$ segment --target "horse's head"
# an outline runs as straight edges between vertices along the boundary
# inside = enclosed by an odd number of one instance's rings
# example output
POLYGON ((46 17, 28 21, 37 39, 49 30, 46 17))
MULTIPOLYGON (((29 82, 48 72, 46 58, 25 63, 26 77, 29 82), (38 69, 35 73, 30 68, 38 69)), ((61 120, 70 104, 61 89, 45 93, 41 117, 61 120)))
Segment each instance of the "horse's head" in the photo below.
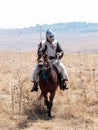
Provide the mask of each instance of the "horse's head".
POLYGON ((39 69, 43 69, 48 67, 50 64, 47 51, 40 57, 40 59, 38 61, 38 65, 39 69))
POLYGON ((43 56, 43 52, 42 51, 38 51, 37 54, 38 56, 37 60, 38 60, 43 56))
POLYGON ((43 58, 42 58, 38 60, 38 66, 40 70, 44 69, 45 66, 43 58))

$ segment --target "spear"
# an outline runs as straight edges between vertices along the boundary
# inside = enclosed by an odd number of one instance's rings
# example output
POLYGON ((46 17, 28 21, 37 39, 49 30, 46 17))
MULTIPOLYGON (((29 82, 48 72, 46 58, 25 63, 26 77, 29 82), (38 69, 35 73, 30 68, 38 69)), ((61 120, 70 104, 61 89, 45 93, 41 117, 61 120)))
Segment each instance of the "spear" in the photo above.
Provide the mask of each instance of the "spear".
POLYGON ((38 45, 38 52, 37 50, 38 59, 36 60, 40 59, 41 55, 42 55, 40 51, 40 48, 42 48, 42 33, 41 24, 40 27, 40 43, 38 45))
POLYGON ((39 47, 42 48, 42 29, 40 24, 40 42, 39 47))

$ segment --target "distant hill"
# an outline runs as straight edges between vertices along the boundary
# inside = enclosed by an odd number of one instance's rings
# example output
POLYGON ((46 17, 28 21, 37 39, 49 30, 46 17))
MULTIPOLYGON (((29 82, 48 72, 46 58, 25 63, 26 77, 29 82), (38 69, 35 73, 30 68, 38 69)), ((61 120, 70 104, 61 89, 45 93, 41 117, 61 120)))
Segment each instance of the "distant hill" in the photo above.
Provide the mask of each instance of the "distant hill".
MULTIPOLYGON (((66 23, 62 23, 48 24, 50 25, 46 24, 41 25, 41 31, 44 32, 49 28, 50 28, 56 32, 63 32, 68 33, 72 32, 71 33, 73 32, 76 33, 74 32, 79 33, 94 32, 98 32, 98 23, 94 23, 78 22, 70 22, 66 23)), ((32 33, 36 33, 40 31, 40 25, 38 24, 35 26, 31 26, 27 28, 15 29, 0 29, 0 34, 13 34, 11 33, 16 34, 21 34, 19 35, 24 34, 30 33, 28 34, 32 33)))
POLYGON ((98 23, 94 23, 78 22, 73 22, 69 23, 61 23, 53 24, 49 25, 45 24, 40 27, 41 26, 37 24, 37 25, 33 27, 33 26, 27 28, 17 29, 0 29, 0 50, 31 50, 36 51, 38 45, 41 40, 40 35, 40 28, 42 33, 41 32, 42 40, 46 39, 45 38, 45 33, 48 28, 51 28, 55 33, 55 37, 61 44, 61 45, 65 52, 69 53, 70 52, 74 53, 78 52, 89 53, 97 53, 98 55, 98 23))

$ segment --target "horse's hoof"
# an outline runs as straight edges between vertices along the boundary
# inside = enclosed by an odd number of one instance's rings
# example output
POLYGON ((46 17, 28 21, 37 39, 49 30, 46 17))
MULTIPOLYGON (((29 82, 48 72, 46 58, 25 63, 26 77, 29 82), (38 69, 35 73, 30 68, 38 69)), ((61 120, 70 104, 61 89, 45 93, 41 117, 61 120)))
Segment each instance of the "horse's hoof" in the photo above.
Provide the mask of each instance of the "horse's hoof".
POLYGON ((47 120, 51 120, 53 118, 51 117, 47 117, 47 120))

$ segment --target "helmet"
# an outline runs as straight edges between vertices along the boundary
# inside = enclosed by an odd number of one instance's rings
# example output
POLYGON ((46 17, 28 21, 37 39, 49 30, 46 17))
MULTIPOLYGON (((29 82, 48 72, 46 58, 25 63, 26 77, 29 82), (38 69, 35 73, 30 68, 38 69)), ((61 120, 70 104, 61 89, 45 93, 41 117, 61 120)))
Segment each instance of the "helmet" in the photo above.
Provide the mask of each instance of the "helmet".
POLYGON ((46 35, 53 36, 54 36, 54 34, 52 30, 48 29, 46 32, 46 35))
POLYGON ((52 30, 48 29, 46 32, 46 38, 51 44, 54 40, 54 34, 52 30))

